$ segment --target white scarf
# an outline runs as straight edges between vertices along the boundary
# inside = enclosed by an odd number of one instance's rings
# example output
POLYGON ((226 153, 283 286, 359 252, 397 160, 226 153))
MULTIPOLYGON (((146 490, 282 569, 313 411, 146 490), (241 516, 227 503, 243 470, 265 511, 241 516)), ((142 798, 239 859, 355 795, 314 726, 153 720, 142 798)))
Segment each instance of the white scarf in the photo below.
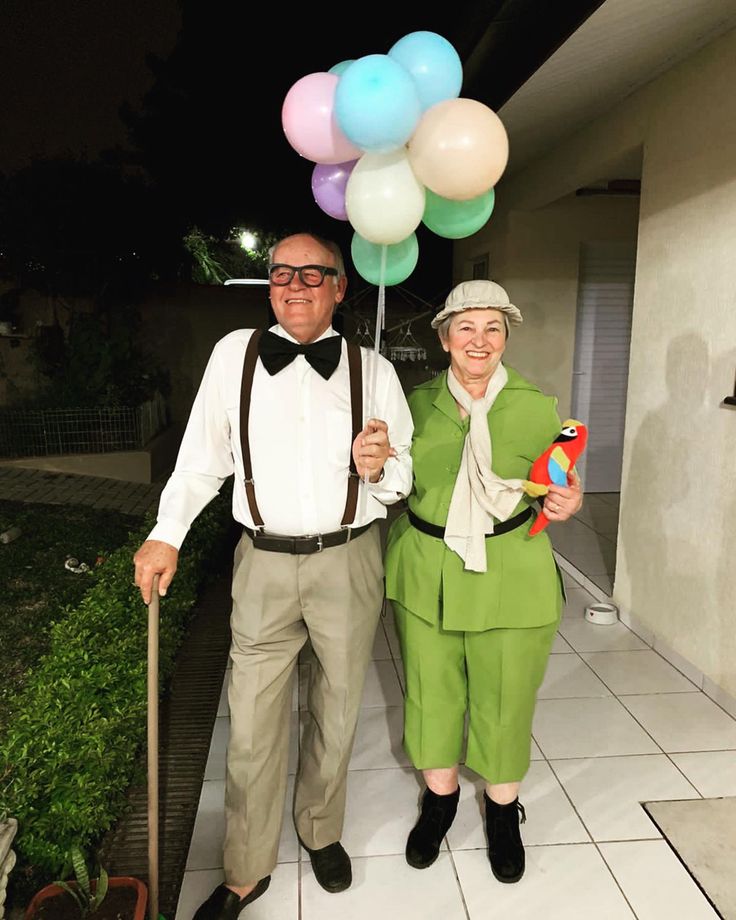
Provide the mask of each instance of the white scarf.
POLYGON ((524 493, 523 479, 502 479, 492 471, 492 448, 488 420, 488 414, 497 396, 508 380, 508 372, 500 362, 488 383, 485 394, 482 398, 474 399, 458 381, 451 368, 446 372, 449 391, 470 417, 469 430, 465 440, 461 461, 450 504, 444 538, 444 543, 464 560, 466 570, 483 572, 487 570, 485 535, 493 532, 493 517, 503 522, 510 517, 524 493))

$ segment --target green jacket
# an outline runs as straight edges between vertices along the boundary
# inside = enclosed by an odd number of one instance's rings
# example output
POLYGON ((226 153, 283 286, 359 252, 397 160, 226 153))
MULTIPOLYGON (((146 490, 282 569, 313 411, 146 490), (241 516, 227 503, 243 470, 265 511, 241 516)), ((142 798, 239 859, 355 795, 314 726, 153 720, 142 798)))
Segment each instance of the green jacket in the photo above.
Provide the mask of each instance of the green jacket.
MULTIPOLYGON (((486 540, 487 570, 484 574, 465 570, 463 560, 440 540, 412 528, 405 512, 393 523, 388 536, 385 565, 387 596, 429 623, 437 623, 441 611, 443 627, 448 630, 479 631, 497 627, 536 627, 555 621, 560 615, 562 599, 561 580, 546 531, 531 538, 527 535, 533 519, 510 532, 486 540)), ((455 402, 448 389, 446 372, 414 388, 408 400, 414 423, 412 450, 414 484, 407 503, 415 515, 438 526, 444 526, 470 420, 461 418, 455 402)), ((494 473, 504 478, 527 478, 532 463, 559 434, 561 423, 556 411, 556 399, 545 395, 510 367, 507 381, 488 414, 492 443, 494 473)), ((532 500, 524 497, 513 514, 521 512, 532 500)))

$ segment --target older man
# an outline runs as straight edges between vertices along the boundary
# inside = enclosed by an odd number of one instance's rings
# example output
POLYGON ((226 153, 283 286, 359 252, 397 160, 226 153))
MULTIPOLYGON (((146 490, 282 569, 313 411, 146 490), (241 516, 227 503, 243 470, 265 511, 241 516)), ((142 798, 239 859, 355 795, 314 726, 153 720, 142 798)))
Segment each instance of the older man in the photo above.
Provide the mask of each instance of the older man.
POLYGON ((412 420, 398 378, 389 362, 378 358, 374 415, 365 422, 363 412, 373 375, 373 354, 346 343, 332 328, 333 312, 344 296, 347 282, 339 247, 312 235, 300 233, 278 242, 271 254, 269 297, 278 323, 268 331, 238 330, 216 343, 185 431, 175 470, 162 494, 157 525, 135 556, 136 582, 148 602, 155 573, 160 575, 160 593, 165 593, 176 569, 179 548, 194 518, 218 491, 226 477, 234 472, 233 514, 244 530, 235 555, 232 592, 232 675, 229 692, 231 728, 227 759, 224 882, 199 909, 194 920, 231 920, 265 891, 276 863, 286 788, 291 693, 298 653, 309 637, 313 649, 308 708, 296 780, 294 818, 299 839, 309 854, 316 880, 329 892, 342 891, 351 884, 351 862, 341 844, 348 767, 365 675, 383 598, 383 569, 377 520, 386 516, 386 507, 410 492, 412 420))

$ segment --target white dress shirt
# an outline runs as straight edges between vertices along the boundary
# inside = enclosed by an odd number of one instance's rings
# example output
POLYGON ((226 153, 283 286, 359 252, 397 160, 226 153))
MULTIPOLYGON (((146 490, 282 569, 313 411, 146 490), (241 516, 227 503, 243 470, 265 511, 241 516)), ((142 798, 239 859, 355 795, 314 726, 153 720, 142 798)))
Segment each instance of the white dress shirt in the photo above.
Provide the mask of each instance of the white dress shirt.
MULTIPOLYGON (((256 364, 250 406, 249 436, 256 500, 267 532, 299 536, 338 531, 345 507, 352 438, 352 422, 347 351, 344 342, 340 363, 328 381, 323 379, 300 354, 277 374, 270 376, 259 359, 256 364)), ((195 517, 214 498, 226 478, 234 472, 233 515, 237 521, 252 528, 254 524, 246 498, 240 431, 240 395, 245 348, 254 330, 234 330, 215 345, 191 411, 174 470, 161 496, 158 520, 148 539, 161 540, 179 549, 195 517)), ((398 452, 396 458, 388 457, 380 483, 360 483, 360 491, 354 524, 355 528, 387 515, 386 507, 409 493, 413 481, 409 450, 414 426, 397 374, 391 363, 379 355, 374 416, 387 422, 390 445, 398 452)), ((364 419, 365 423, 374 353, 362 348, 364 419)), ((295 341, 277 324, 270 331, 295 341)), ((331 327, 320 338, 337 334, 331 327)))

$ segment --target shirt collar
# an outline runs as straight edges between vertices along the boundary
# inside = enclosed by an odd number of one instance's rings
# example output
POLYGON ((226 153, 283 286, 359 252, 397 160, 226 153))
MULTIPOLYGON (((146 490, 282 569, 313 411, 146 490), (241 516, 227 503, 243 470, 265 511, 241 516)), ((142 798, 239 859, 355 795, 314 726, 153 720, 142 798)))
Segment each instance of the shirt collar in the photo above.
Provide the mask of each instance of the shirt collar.
MULTIPOLYGON (((278 324, 274 324, 269 330, 271 332, 297 344, 298 344, 297 340, 278 324)), ((314 341, 319 341, 325 338, 337 335, 339 335, 331 325, 314 341)))

